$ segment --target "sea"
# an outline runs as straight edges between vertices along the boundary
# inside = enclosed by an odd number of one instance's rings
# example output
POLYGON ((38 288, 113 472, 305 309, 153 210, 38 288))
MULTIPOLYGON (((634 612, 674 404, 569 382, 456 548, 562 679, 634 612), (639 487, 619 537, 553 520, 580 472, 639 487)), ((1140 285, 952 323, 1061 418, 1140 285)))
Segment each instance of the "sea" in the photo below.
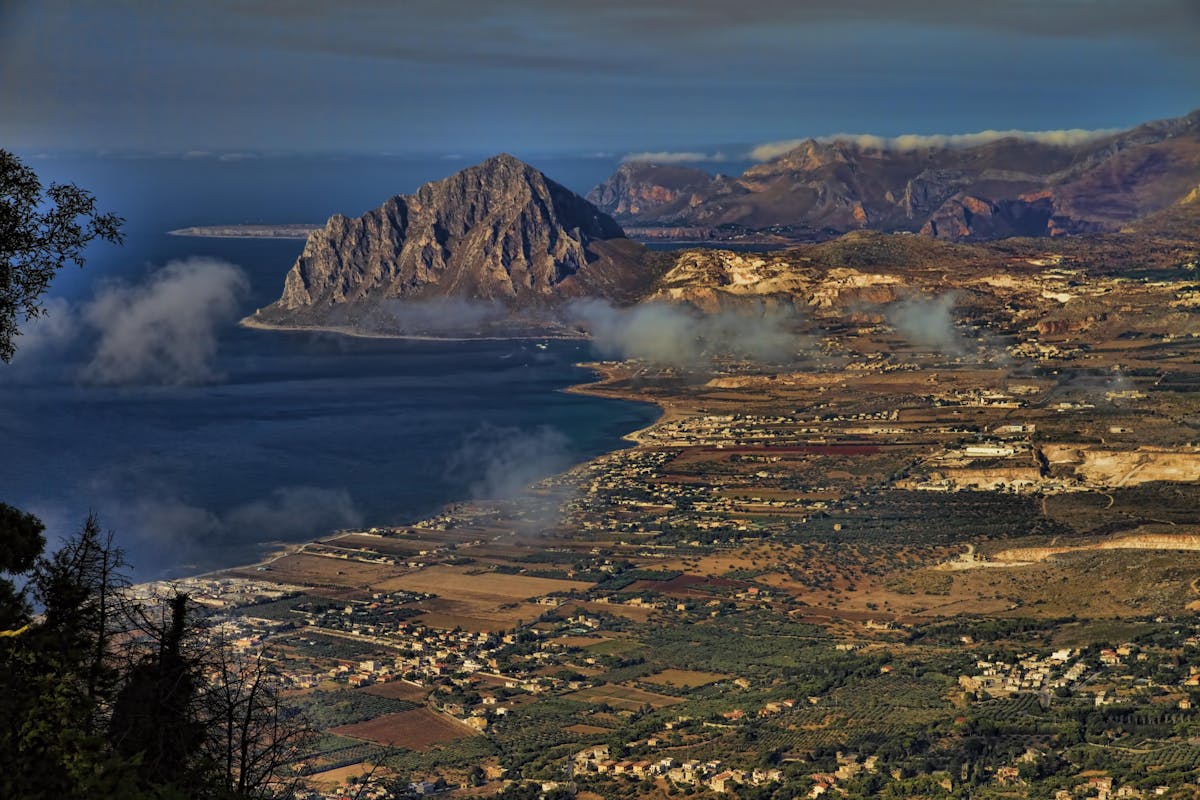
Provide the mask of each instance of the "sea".
MULTIPOLYGON (((303 241, 170 237, 168 230, 196 225, 322 222, 334 213, 356 215, 474 162, 469 159, 386 156, 51 156, 21 153, 44 181, 74 182, 96 194, 99 207, 126 218, 124 245, 91 245, 83 268, 64 266, 46 296, 48 316, 27 328, 14 363, 0 368, 0 501, 35 513, 45 522, 51 547, 93 515, 125 551, 131 577, 138 581, 179 577, 252 562, 282 544, 309 540, 340 528, 403 525, 433 514, 447 503, 514 494, 527 484, 625 444, 621 436, 652 423, 659 413, 654 406, 564 393, 563 388, 593 379, 578 363, 594 358, 587 341, 550 339, 450 341, 358 338, 326 333, 248 330, 235 320, 275 300, 303 241), (216 275, 216 283, 188 279, 216 275)), ((617 165, 612 158, 528 158, 554 179, 583 194, 617 165)))

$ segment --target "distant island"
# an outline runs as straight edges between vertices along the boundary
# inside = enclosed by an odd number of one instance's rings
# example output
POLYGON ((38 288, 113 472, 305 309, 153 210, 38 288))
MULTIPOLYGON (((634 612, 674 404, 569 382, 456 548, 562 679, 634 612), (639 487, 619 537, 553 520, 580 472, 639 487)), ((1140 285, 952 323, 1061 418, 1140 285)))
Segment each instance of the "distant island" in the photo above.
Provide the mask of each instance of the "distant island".
POLYGON ((260 224, 239 224, 208 226, 195 226, 176 229, 168 231, 168 235, 190 237, 227 238, 297 239, 306 239, 310 233, 324 226, 320 224, 289 223, 264 225, 260 224))

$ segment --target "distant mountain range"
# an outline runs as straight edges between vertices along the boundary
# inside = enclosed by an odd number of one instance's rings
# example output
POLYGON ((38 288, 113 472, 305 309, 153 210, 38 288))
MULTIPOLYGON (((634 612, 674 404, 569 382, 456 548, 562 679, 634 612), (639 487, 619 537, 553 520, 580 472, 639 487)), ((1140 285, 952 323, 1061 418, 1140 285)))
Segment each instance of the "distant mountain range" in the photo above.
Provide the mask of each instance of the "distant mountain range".
POLYGON ((308 235, 303 251, 287 275, 280 299, 243 321, 247 326, 329 328, 361 333, 505 335, 579 331, 560 311, 574 299, 597 298, 622 306, 646 299, 686 303, 711 311, 741 299, 774 298, 834 310, 893 301, 906 292, 931 290, 897 279, 883 288, 837 270, 897 270, 909 274, 935 268, 948 277, 968 268, 1003 270, 1009 263, 1091 263, 1111 270, 1158 265, 1171 268, 1194 263, 1200 231, 1200 118, 1200 111, 1181 119, 1155 123, 1083 144, 1057 145, 1023 139, 1003 139, 976 146, 892 150, 853 142, 808 142, 733 179, 675 166, 627 164, 589 196, 621 220, 673 231, 706 229, 734 238, 747 231, 837 241, 795 246, 770 258, 739 258, 730 253, 656 252, 628 238, 613 216, 510 155, 500 155, 387 202, 357 219, 338 215, 308 235))
POLYGON ((586 196, 593 204, 642 237, 731 239, 753 234, 800 240, 823 239, 854 230, 908 231, 948 240, 986 240, 1016 236, 1049 236, 1108 231, 1174 204, 1200 183, 1200 110, 1182 118, 1147 123, 1134 129, 1077 143, 1058 143, 1034 137, 1004 137, 969 146, 904 146, 872 137, 826 141, 809 139, 777 157, 754 166, 737 177, 710 174, 700 169, 644 162, 628 162, 586 196))

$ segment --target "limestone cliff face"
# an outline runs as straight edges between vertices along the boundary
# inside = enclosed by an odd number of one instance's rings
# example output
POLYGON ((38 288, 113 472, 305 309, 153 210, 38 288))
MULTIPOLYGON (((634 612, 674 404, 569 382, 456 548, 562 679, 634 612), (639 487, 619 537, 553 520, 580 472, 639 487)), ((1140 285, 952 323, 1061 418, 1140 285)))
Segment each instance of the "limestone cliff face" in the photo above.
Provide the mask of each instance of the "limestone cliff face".
POLYGON ((980 197, 959 193, 950 197, 935 211, 927 216, 927 220, 920 230, 921 234, 954 241, 996 239, 1017 236, 1040 236, 1052 233, 1050 226, 1053 208, 1049 198, 991 201, 980 197))
POLYGON ((651 215, 661 217, 684 213, 694 198, 707 196, 715 179, 702 170, 672 165, 658 165, 633 162, 622 164, 610 178, 590 192, 586 198, 597 206, 617 215, 632 217, 651 215))
POLYGON ((544 305, 564 297, 592 294, 619 296, 651 278, 640 274, 644 249, 628 240, 613 219, 567 189, 512 156, 500 155, 445 179, 422 186, 415 194, 395 197, 357 219, 338 215, 308 237, 304 250, 287 276, 281 299, 250 320, 266 323, 317 323, 325 310, 390 299, 450 297, 500 302, 515 306, 544 305))

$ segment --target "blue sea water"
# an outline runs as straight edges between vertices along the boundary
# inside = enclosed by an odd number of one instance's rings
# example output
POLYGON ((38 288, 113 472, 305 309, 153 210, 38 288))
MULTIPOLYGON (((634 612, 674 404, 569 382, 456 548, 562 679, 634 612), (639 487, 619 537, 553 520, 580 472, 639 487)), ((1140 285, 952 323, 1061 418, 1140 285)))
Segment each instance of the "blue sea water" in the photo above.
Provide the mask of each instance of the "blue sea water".
MULTIPOLYGON (((559 390, 591 377, 574 365, 592 356, 587 342, 372 340, 317 333, 253 331, 236 327, 234 319, 274 300, 303 242, 171 237, 165 231, 187 225, 251 222, 323 221, 332 212, 356 214, 463 165, 432 160, 370 159, 263 159, 243 161, 108 158, 29 160, 45 179, 72 180, 96 193, 102 206, 127 217, 125 246, 94 246, 83 271, 67 266, 49 293, 58 346, 45 346, 32 334, 12 365, 0 368, 0 500, 37 513, 48 523, 52 540, 77 527, 90 511, 118 535, 138 580, 181 575, 247 562, 280 541, 302 541, 343 526, 399 524, 429 514, 447 502, 501 493, 623 444, 619 437, 652 421, 658 412, 651 406, 567 394, 559 390), (144 286, 172 262, 197 256, 235 264, 249 279, 234 314, 225 315, 215 329, 216 347, 205 381, 180 384, 141 378, 100 384, 87 378, 97 336, 86 320, 95 297, 114 287, 144 286)), ((581 161, 558 166, 581 192, 606 175, 613 165, 581 161)))

